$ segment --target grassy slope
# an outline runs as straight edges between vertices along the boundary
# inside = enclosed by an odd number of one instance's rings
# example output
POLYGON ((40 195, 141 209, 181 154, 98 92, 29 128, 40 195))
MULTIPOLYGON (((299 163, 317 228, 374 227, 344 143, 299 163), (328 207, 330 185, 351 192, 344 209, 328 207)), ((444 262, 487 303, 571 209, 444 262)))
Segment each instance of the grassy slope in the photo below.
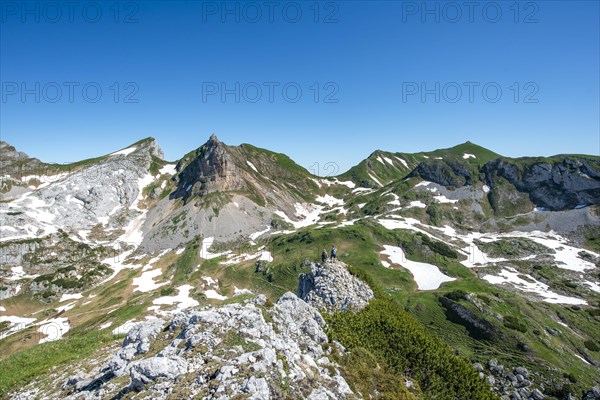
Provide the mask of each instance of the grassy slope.
POLYGON ((402 179, 422 162, 434 161, 436 157, 442 157, 447 160, 453 160, 475 166, 482 165, 487 162, 501 156, 493 152, 473 143, 467 142, 466 143, 447 149, 441 149, 428 152, 412 153, 394 153, 377 150, 366 159, 338 177, 341 180, 351 180, 357 184, 365 180, 374 181, 368 174, 373 174, 383 185, 402 179), (463 159, 463 154, 471 154, 476 156, 476 158, 463 159), (394 166, 391 165, 382 158, 385 157, 393 161, 394 166), (406 162, 407 166, 397 159, 400 158, 406 162), (379 161, 380 156, 385 162, 379 161))

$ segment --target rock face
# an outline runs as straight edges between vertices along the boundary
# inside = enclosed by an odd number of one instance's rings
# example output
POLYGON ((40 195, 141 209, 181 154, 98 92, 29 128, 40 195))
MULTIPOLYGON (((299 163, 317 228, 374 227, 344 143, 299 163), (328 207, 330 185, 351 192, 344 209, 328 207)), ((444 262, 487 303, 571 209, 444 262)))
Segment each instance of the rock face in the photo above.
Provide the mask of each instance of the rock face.
POLYGON ((36 171, 43 163, 38 159, 30 157, 24 152, 17 151, 15 147, 5 142, 0 140, 0 176, 4 176, 7 175, 15 177, 19 175, 32 175, 32 172, 36 171))
MULTIPOLYGON (((530 372, 527 368, 523 367, 510 368, 501 364, 495 359, 490 359, 485 367, 478 363, 474 364, 475 369, 479 372, 480 376, 488 381, 494 392, 499 396, 501 400, 543 400, 547 398, 543 388, 553 388, 553 383, 548 381, 544 381, 543 377, 534 372, 530 372)), ((566 397, 559 397, 567 399, 576 399, 570 394, 566 397)), ((586 396, 581 399, 587 399, 586 396)))
POLYGON ((30 157, 25 153, 18 151, 12 146, 4 141, 0 141, 0 200, 12 198, 19 194, 23 193, 26 189, 29 178, 45 173, 51 167, 35 158, 30 157))
POLYGON ((479 317, 466 307, 445 297, 441 297, 439 300, 442 305, 446 310, 446 315, 449 320, 464 325, 471 336, 477 339, 484 339, 491 340, 499 338, 501 336, 501 332, 487 320, 479 317))
POLYGON ((530 199, 535 205, 554 211, 573 209, 579 206, 585 206, 600 203, 600 161, 592 159, 566 157, 559 162, 540 162, 524 160, 519 160, 524 166, 502 159, 497 159, 486 164, 482 169, 486 181, 492 192, 499 189, 497 183, 499 178, 503 178, 515 187, 520 192, 528 193, 530 199))
POLYGON ((12 227, 12 231, 4 239, 41 237, 55 232, 59 229, 72 230, 89 230, 98 224, 107 224, 110 219, 131 209, 136 216, 139 212, 134 205, 144 186, 151 183, 152 177, 149 172, 153 157, 159 157, 163 154, 154 140, 147 139, 129 148, 127 152, 116 152, 97 161, 64 166, 59 174, 40 177, 49 180, 34 191, 23 195, 6 205, 6 213, 1 213, 1 223, 12 227))
POLYGON ((374 296, 372 290, 363 282, 349 273, 345 264, 339 261, 334 261, 321 264, 311 264, 311 273, 300 275, 298 288, 297 292, 299 297, 317 308, 330 311, 335 310, 362 310, 374 296))
POLYGON ((173 198, 182 198, 186 199, 194 195, 204 195, 216 192, 239 190, 245 188, 245 183, 236 167, 234 160, 227 151, 225 146, 213 133, 207 143, 195 151, 195 157, 189 164, 185 165, 180 161, 176 167, 179 172, 179 180, 177 190, 170 196, 173 198))
POLYGON ((235 398, 274 399, 290 396, 312 399, 336 399, 357 398, 339 372, 338 366, 329 359, 328 338, 324 331, 325 322, 316 309, 293 294, 287 293, 271 308, 264 307, 266 297, 260 296, 244 303, 188 310, 175 316, 168 324, 159 319, 144 322, 131 329, 121 347, 108 364, 95 376, 80 375, 69 378, 63 386, 63 396, 72 399, 108 397, 117 393, 140 392, 136 397, 157 399, 178 398, 231 399, 235 398), (131 381, 125 388, 111 383, 115 377, 128 375, 131 381))
POLYGON ((414 177, 418 176, 427 181, 433 182, 441 185, 447 187, 451 186, 456 188, 473 184, 473 180, 470 171, 458 162, 438 160, 434 161, 422 162, 407 177, 414 177))

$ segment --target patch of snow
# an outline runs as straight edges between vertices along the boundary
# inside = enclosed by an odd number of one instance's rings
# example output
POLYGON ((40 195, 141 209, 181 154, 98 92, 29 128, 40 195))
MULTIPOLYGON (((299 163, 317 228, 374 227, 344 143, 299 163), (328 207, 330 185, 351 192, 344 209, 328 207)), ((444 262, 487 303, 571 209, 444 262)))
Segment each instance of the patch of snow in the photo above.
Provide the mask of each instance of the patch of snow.
POLYGON ((391 159, 384 156, 383 159, 388 163, 393 166, 394 166, 394 164, 392 160, 391 159))
POLYGON ((546 208, 542 207, 538 207, 536 206, 533 211, 535 212, 539 212, 550 211, 546 208))
POLYGON ((341 205, 345 205, 344 200, 336 198, 327 194, 324 196, 318 196, 316 197, 316 201, 320 203, 326 204, 330 206, 341 205))
POLYGON ((131 147, 109 154, 112 156, 120 155, 124 155, 126 156, 132 153, 136 150, 136 147, 131 147))
POLYGON ((355 219, 351 220, 343 221, 339 226, 343 227, 347 226, 351 226, 355 224, 356 222, 360 220, 361 219, 355 219))
POLYGON ((500 272, 499 276, 491 275, 486 275, 482 278, 490 283, 497 285, 504 284, 509 284, 522 291, 535 294, 542 297, 543 301, 550 303, 557 304, 587 305, 586 301, 572 297, 565 296, 557 294, 549 290, 549 286, 543 283, 538 281, 529 275, 521 274, 513 268, 508 267, 500 272), (520 275, 528 278, 526 280, 520 277, 520 275))
POLYGON ((190 291, 194 288, 190 285, 183 285, 177 288, 178 292, 178 296, 166 296, 158 298, 153 300, 153 304, 158 305, 172 305, 176 304, 178 310, 182 310, 199 305, 198 301, 195 300, 189 296, 190 291))
POLYGON ((437 195, 439 196, 434 196, 434 200, 438 202, 439 203, 456 203, 460 200, 457 200, 449 199, 442 195, 437 195))
POLYGON ((259 260, 262 261, 272 262, 273 260, 273 258, 270 252, 268 251, 262 251, 260 254, 259 260))
POLYGON ((76 293, 78 294, 63 294, 60 299, 59 302, 63 302, 69 300, 77 300, 82 298, 84 296, 80 293, 76 293))
POLYGON ((406 207, 409 208, 424 208, 428 207, 422 202, 418 200, 417 201, 413 201, 406 207))
MULTIPOLYGON (((529 233, 524 233, 518 232, 518 235, 526 237, 538 243, 555 250, 555 254, 552 255, 557 263, 557 266, 561 268, 573 271, 582 272, 588 269, 593 269, 597 267, 592 262, 582 259, 577 255, 582 249, 576 247, 570 246, 566 244, 567 240, 557 235, 554 237, 554 232, 545 233, 537 231, 529 233)), ((588 251, 596 256, 598 256, 598 254, 588 251)))
POLYGON ((354 182, 350 181, 339 181, 336 179, 331 180, 327 179, 324 179, 320 181, 320 182, 329 186, 332 185, 341 185, 346 186, 351 189, 353 189, 357 186, 354 182))
POLYGON ((214 237, 210 237, 203 239, 202 245, 200 249, 200 258, 208 260, 220 257, 227 254, 231 253, 231 251, 222 252, 220 253, 213 253, 209 252, 209 248, 211 247, 214 242, 214 237))
POLYGON ((426 181, 422 181, 414 185, 415 189, 417 187, 425 186, 425 187, 429 185, 430 184, 432 184, 432 182, 426 181))
POLYGON ((201 279, 205 281, 209 286, 218 286, 218 282, 211 277, 206 276, 202 276, 201 279))
POLYGON ((159 172, 162 175, 175 175, 176 171, 176 164, 167 164, 160 169, 159 172))
POLYGON ((379 219, 378 222, 387 229, 393 230, 394 229, 408 229, 424 233, 429 235, 431 235, 414 225, 421 224, 421 222, 413 218, 403 218, 403 220, 389 219, 379 219))
POLYGON ((476 156, 472 154, 466 153, 464 154, 463 155, 463 159, 476 158, 476 156))
POLYGON ((81 237, 82 241, 85 242, 89 242, 88 236, 91 231, 89 230, 79 230, 77 233, 78 236, 81 237))
POLYGON ((110 321, 107 322, 99 326, 99 330, 103 330, 111 326, 112 324, 112 322, 110 321))
POLYGON ((358 208, 361 209, 365 207, 367 203, 360 203, 362 204, 358 204, 358 208))
POLYGON ((8 322, 9 324, 8 328, 0 331, 0 340, 5 338, 28 327, 36 321, 36 318, 30 318, 14 316, 0 316, 0 323, 4 322, 8 322))
POLYGON ((245 253, 221 262, 221 265, 223 265, 227 266, 237 264, 251 260, 258 258, 261 254, 245 254, 245 253))
POLYGON ((264 234, 265 234, 270 231, 271 228, 269 227, 268 226, 265 230, 256 232, 249 235, 249 237, 252 241, 256 240, 256 239, 264 234))
POLYGON ((391 266, 392 265, 388 262, 384 260, 382 260, 381 263, 385 268, 390 268, 391 266))
POLYGON ((75 307, 76 303, 77 302, 73 302, 66 305, 61 306, 56 308, 57 312, 65 312, 75 307))
POLYGON ((0 306, 0 312, 6 312, 6 308, 2 306, 0 306))
POLYGON ((490 187, 487 185, 483 185, 482 189, 484 193, 489 193, 490 191, 490 187))
POLYGON ((113 335, 126 335, 135 325, 139 323, 134 320, 128 320, 123 324, 118 327, 113 329, 112 332, 113 335))
POLYGON ((258 171, 256 167, 255 167, 253 163, 248 160, 246 161, 247 163, 254 171, 258 173, 258 171))
POLYGON ((408 163, 402 158, 395 156, 395 158, 403 164, 405 168, 409 168, 408 163))
POLYGON ((163 250, 160 254, 153 258, 149 260, 147 265, 143 267, 142 271, 146 271, 151 269, 153 265, 157 262, 166 254, 172 250, 170 249, 165 249, 167 250, 163 250))
POLYGON ((70 330, 70 326, 67 318, 61 317, 57 317, 59 318, 49 319, 41 322, 39 327, 37 331, 47 336, 39 340, 39 344, 54 341, 61 339, 66 332, 70 330))
POLYGON ((384 185, 372 174, 370 173, 368 174, 371 179, 375 181, 378 185, 383 187, 384 185))
POLYGON ((218 300, 222 301, 227 299, 227 296, 223 296, 214 290, 211 289, 204 292, 204 294, 207 298, 212 299, 218 300))
POLYGON ((449 277, 441 272, 438 267, 431 264, 413 261, 406 259, 404 252, 400 247, 394 246, 384 245, 385 250, 380 253, 383 255, 387 255, 392 263, 395 264, 400 265, 411 272, 419 290, 434 290, 439 288, 442 283, 456 280, 456 278, 449 277))
POLYGON ((296 221, 291 220, 284 212, 280 211, 275 211, 274 213, 279 216, 285 221, 293 225, 297 229, 313 225, 317 223, 324 207, 316 205, 304 203, 305 204, 295 203, 296 217, 300 219, 296 221))
POLYGON ((390 194, 394 197, 394 200, 393 200, 387 203, 390 205, 400 206, 399 196, 393 193, 390 194))
POLYGON ((40 275, 30 275, 26 274, 22 266, 14 266, 16 267, 11 267, 12 275, 4 279, 11 281, 15 281, 23 279, 33 279, 40 275))
POLYGON ((152 270, 141 273, 143 274, 140 277, 134 278, 132 284, 137 287, 133 291, 149 292, 154 290, 169 283, 170 282, 164 282, 158 283, 154 282, 154 278, 158 277, 162 275, 162 270, 160 268, 152 270))
POLYGON ((82 209, 85 203, 82 200, 78 199, 71 195, 67 195, 64 200, 68 203, 74 204, 78 207, 82 209))
POLYGON ((589 365, 592 365, 589 362, 579 355, 578 354, 574 354, 575 358, 576 357, 585 363, 589 365))
POLYGON ((596 283, 588 281, 584 281, 584 284, 590 287, 591 290, 595 292, 600 293, 600 285, 596 283))
POLYGON ((124 264, 125 259, 134 251, 132 250, 128 250, 118 255, 102 260, 101 263, 109 265, 113 271, 111 275, 100 283, 103 284, 108 282, 114 278, 121 270, 129 268, 132 269, 140 267, 139 265, 133 264, 124 264))
POLYGON ((376 160, 377 158, 377 162, 378 160, 381 164, 385 165, 385 163, 381 157, 382 156, 377 156, 376 160))
POLYGON ((374 189, 360 187, 352 190, 352 193, 368 192, 372 192, 373 190, 374 189))
POLYGON ((253 294, 253 292, 248 289, 240 289, 234 286, 234 292, 233 297, 247 294, 253 294))
POLYGON ((179 248, 181 249, 177 249, 175 253, 177 254, 175 255, 179 255, 182 254, 185 250, 185 248, 179 248))

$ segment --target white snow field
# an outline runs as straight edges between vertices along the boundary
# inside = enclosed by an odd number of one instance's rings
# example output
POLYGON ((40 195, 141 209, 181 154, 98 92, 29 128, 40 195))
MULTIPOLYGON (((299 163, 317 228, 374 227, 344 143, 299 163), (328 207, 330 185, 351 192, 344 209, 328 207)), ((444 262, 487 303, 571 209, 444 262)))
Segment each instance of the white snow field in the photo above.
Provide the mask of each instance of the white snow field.
POLYGON ((441 272, 437 266, 426 263, 412 261, 407 259, 403 251, 400 247, 394 246, 384 245, 385 250, 380 253, 387 256, 393 264, 399 265, 410 271, 417 285, 419 290, 434 290, 439 288, 442 283, 456 280, 456 278, 449 277, 441 272))
POLYGON ((41 338, 39 342, 40 344, 42 343, 54 341, 61 339, 64 334, 70 329, 68 318, 58 317, 59 318, 50 319, 40 322, 39 325, 40 325, 37 331, 45 335, 45 337, 41 338))
POLYGON ((485 275, 483 279, 495 285, 509 284, 522 291, 535 294, 543 298, 543 301, 550 303, 560 304, 581 305, 587 305, 587 302, 581 299, 560 295, 549 290, 549 286, 536 280, 529 275, 521 274, 516 270, 508 266, 507 268, 503 269, 498 276, 492 275, 485 275))
POLYGON ((194 288, 190 285, 183 285, 176 288, 178 290, 178 294, 175 296, 168 296, 160 297, 152 301, 154 305, 176 305, 177 309, 176 311, 180 311, 191 307, 198 306, 199 302, 190 297, 189 292, 194 288))

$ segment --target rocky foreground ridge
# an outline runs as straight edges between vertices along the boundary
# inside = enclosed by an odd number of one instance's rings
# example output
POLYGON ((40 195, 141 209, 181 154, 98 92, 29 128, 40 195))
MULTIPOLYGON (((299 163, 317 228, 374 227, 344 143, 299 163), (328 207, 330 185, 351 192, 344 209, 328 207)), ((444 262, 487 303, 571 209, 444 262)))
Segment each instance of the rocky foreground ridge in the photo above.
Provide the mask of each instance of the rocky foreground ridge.
POLYGON ((273 306, 263 294, 239 304, 189 309, 175 315, 169 320, 154 318, 137 324, 130 329, 120 348, 108 356, 96 361, 97 365, 80 365, 72 372, 55 375, 56 385, 49 385, 50 390, 44 391, 34 382, 31 389, 22 392, 15 397, 23 400, 35 395, 39 398, 95 399, 117 397, 129 394, 138 399, 196 398, 211 399, 247 398, 261 400, 273 398, 340 399, 352 399, 362 397, 355 394, 341 374, 339 367, 331 358, 332 353, 346 351, 341 345, 328 340, 325 321, 316 306, 329 311, 331 304, 356 309, 364 307, 373 294, 369 287, 350 274, 342 262, 313 265, 314 275, 302 276, 301 291, 308 302, 289 292, 285 294, 273 306))
POLYGON ((311 272, 299 276, 298 296, 304 300, 317 308, 327 310, 340 310, 344 311, 351 310, 359 311, 367 305, 370 300, 374 297, 373 292, 366 284, 355 277, 344 267, 344 264, 338 261, 334 261, 321 264, 311 263, 311 272))

